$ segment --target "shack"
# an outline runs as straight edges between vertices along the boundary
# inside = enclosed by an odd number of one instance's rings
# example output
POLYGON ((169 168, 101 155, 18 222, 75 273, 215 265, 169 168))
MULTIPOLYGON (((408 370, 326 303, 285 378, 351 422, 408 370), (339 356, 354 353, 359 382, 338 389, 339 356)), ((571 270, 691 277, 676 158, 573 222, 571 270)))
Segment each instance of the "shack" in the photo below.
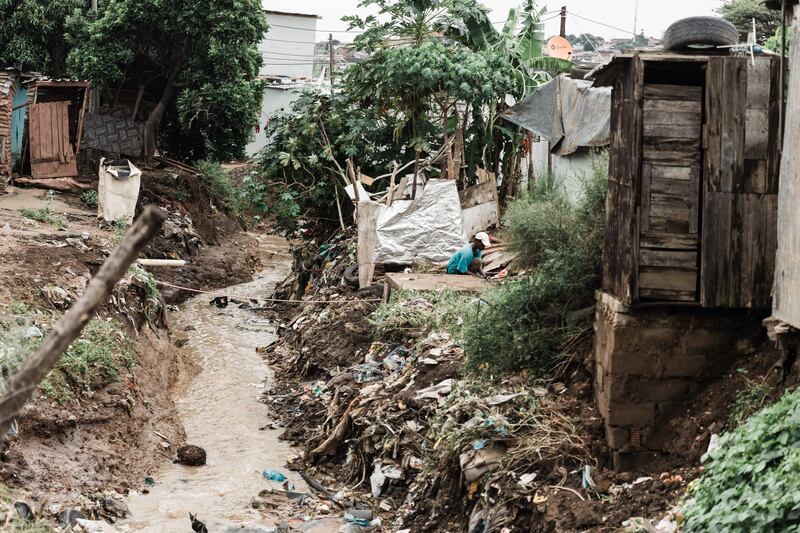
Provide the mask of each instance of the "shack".
POLYGON ((754 344, 745 340, 762 334, 761 321, 770 304, 776 248, 777 198, 779 177, 780 81, 779 58, 772 56, 741 57, 715 50, 711 53, 633 52, 620 55, 591 74, 596 86, 612 86, 609 176, 607 198, 602 290, 598 295, 595 325, 595 399, 605 423, 606 437, 616 469, 625 470, 645 464, 654 469, 672 430, 671 421, 684 413, 709 380, 719 378, 754 344))
POLYGON ((33 179, 77 176, 77 156, 79 152, 89 82, 68 80, 51 80, 34 73, 28 73, 7 69, 0 72, 0 187, 4 187, 14 172, 22 173, 28 168, 33 179))
POLYGON ((592 87, 591 81, 579 80, 561 74, 541 87, 499 116, 527 130, 533 134, 529 147, 534 180, 550 178, 572 203, 580 201, 582 193, 582 180, 593 172, 597 151, 608 146, 610 135, 611 87, 592 87))
POLYGON ((779 58, 772 56, 754 57, 636 52, 618 56, 594 75, 594 86, 612 86, 611 144, 603 284, 603 290, 627 304, 645 301, 693 302, 704 307, 768 308, 774 268, 779 160, 779 58))

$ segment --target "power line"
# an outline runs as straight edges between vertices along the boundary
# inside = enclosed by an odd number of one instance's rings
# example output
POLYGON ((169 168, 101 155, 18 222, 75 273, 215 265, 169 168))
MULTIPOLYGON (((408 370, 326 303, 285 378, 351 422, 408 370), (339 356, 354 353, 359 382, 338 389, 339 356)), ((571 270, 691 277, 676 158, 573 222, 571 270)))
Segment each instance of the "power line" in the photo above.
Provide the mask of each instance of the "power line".
MULTIPOLYGON (((367 30, 336 30, 315 28, 315 29, 292 26, 277 24, 271 24, 270 22, 269 26, 272 27, 305 31, 328 33, 347 33, 360 34, 365 32, 367 30)), ((502 21, 491 21, 490 24, 503 24, 507 22, 507 19, 502 21)), ((559 12, 558 10, 541 13, 541 16, 559 12)))
POLYGON ((578 18, 613 29, 635 36, 636 34, 627 30, 614 26, 595 20, 579 15, 571 11, 568 11, 568 14, 572 15, 578 18))
POLYGON ((268 51, 264 51, 260 54, 264 55, 268 54, 281 56, 300 57, 304 58, 317 57, 316 55, 312 54, 311 55, 307 54, 297 54, 278 52, 268 51))

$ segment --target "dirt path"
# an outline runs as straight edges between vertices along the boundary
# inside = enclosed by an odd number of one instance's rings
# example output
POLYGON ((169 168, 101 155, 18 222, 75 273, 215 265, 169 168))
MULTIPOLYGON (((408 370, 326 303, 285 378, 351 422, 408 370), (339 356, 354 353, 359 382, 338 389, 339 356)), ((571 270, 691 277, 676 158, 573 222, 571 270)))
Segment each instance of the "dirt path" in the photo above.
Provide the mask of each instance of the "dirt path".
MULTIPOLYGON (((181 532, 190 531, 188 513, 196 513, 211 531, 224 531, 228 528, 250 527, 249 531, 262 531, 258 527, 278 525, 251 507, 250 500, 270 484, 260 475, 263 469, 280 469, 301 491, 305 487, 299 476, 287 470, 285 464, 292 451, 286 443, 278 440, 279 430, 260 430, 267 420, 267 408, 259 402, 265 381, 270 377, 269 368, 254 348, 267 344, 275 336, 274 327, 270 322, 233 304, 222 310, 208 304, 213 295, 202 294, 187 301, 171 317, 171 327, 176 334, 188 336, 187 346, 202 368, 185 395, 176 401, 179 414, 186 431, 187 442, 203 447, 207 451, 208 465, 201 467, 187 467, 166 462, 154 475, 155 484, 147 494, 137 494, 128 499, 132 517, 119 527, 126 531, 181 532)), ((268 237, 261 239, 262 250, 274 256, 265 260, 267 267, 254 281, 226 288, 214 293, 244 300, 268 296, 276 282, 284 278, 290 267, 286 241, 268 237)))

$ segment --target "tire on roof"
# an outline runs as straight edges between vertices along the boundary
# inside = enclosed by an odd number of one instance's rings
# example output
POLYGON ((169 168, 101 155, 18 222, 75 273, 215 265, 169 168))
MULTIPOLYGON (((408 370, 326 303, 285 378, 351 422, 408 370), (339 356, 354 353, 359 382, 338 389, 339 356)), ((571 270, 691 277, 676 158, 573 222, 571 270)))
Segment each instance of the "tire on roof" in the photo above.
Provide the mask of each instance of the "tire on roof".
POLYGON ((663 49, 668 50, 683 50, 693 47, 703 47, 720 46, 737 44, 739 40, 738 30, 730 22, 718 17, 699 16, 681 19, 670 25, 665 32, 663 40, 663 49))

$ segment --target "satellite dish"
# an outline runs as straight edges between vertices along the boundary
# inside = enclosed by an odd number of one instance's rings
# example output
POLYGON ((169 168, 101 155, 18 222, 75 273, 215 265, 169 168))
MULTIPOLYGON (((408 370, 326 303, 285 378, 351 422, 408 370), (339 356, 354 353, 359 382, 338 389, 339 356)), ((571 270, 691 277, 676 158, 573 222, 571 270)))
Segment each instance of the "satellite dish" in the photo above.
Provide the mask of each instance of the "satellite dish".
POLYGON ((558 36, 554 36, 548 40, 547 45, 546 45, 549 56, 569 61, 571 61, 573 50, 571 44, 564 37, 558 36))

